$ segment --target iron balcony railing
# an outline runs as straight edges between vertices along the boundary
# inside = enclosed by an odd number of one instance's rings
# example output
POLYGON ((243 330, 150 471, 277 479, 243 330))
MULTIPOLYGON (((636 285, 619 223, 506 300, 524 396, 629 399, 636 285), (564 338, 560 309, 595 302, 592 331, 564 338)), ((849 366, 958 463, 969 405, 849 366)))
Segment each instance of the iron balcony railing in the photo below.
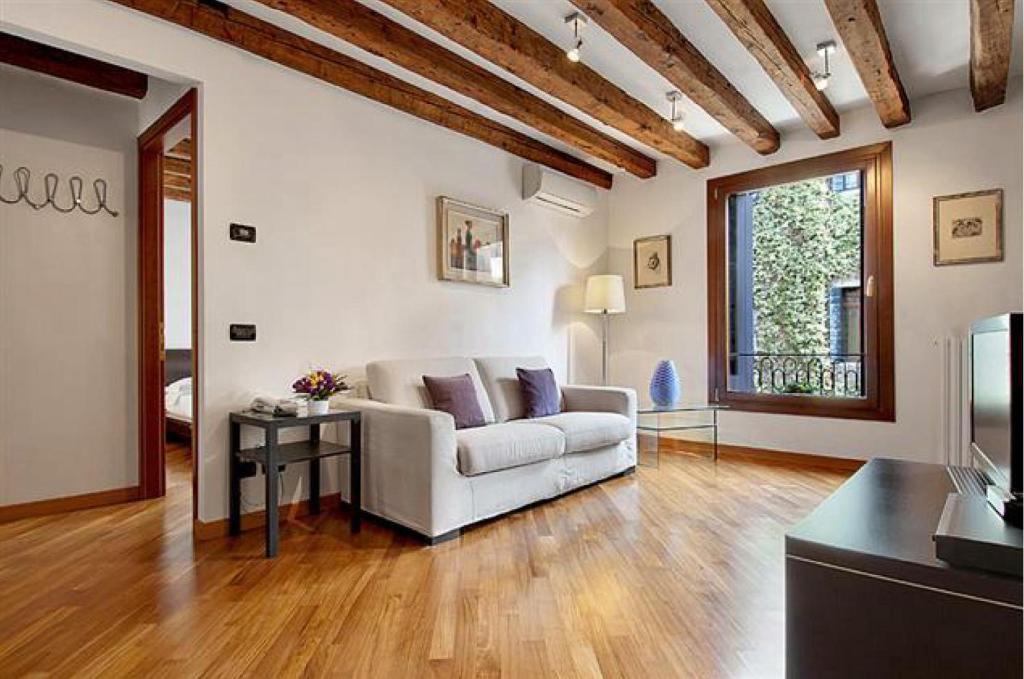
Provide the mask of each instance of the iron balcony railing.
POLYGON ((760 393, 822 395, 848 397, 863 397, 863 354, 734 353, 730 354, 732 370, 730 390, 760 393))

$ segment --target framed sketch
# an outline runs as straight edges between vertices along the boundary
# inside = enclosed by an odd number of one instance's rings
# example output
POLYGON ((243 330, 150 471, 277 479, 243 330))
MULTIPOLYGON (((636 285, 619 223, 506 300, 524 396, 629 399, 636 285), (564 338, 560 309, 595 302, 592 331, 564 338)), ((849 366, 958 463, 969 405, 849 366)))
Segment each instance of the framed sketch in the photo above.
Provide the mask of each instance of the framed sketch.
POLYGON ((933 198, 934 247, 934 262, 936 266, 954 264, 1003 261, 1002 201, 1003 193, 1002 188, 933 198))
POLYGON ((672 286, 671 235, 660 235, 634 240, 633 246, 634 254, 634 287, 637 289, 672 286))
POLYGON ((510 286, 509 267, 509 219, 507 214, 440 196, 437 200, 439 279, 444 280, 465 282, 498 287, 510 286))

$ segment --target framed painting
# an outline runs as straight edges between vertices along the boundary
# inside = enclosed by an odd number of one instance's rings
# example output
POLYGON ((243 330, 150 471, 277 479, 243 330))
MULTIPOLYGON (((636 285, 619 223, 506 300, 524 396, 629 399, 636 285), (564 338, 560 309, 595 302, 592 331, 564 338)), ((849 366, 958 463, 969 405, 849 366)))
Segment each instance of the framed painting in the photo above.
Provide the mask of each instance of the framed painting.
POLYGON ((935 266, 999 261, 1003 261, 1002 188, 982 191, 937 197, 933 198, 934 262, 935 266))
POLYGON ((671 235, 658 235, 634 240, 633 248, 634 262, 634 285, 635 289, 672 286, 671 235))
POLYGON ((440 280, 457 281, 499 287, 510 286, 509 265, 509 219, 508 214, 440 196, 437 200, 438 238, 438 270, 440 280))

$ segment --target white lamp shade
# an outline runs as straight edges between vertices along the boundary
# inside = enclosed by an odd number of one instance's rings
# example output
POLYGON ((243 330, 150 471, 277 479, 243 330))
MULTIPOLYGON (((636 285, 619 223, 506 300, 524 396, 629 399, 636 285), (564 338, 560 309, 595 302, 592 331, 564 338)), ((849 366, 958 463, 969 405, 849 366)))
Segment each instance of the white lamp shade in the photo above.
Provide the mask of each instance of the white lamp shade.
POLYGON ((588 278, 585 295, 584 311, 588 313, 625 313, 625 299, 623 278, 619 275, 593 275, 588 278))

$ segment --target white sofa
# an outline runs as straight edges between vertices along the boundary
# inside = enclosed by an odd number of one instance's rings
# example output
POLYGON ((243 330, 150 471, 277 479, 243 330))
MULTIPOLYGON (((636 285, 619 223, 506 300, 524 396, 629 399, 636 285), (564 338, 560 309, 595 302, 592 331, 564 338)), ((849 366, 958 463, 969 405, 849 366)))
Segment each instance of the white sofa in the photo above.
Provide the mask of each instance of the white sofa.
POLYGON ((361 410, 363 433, 362 500, 363 510, 417 532, 433 543, 459 535, 460 528, 634 469, 636 462, 636 393, 630 389, 582 386, 561 386, 563 413, 526 420, 515 368, 544 368, 547 364, 539 357, 458 358, 381 361, 366 365, 369 399, 341 399, 336 405, 361 410), (471 375, 487 425, 456 431, 452 415, 432 409, 422 376, 452 376, 471 375))

